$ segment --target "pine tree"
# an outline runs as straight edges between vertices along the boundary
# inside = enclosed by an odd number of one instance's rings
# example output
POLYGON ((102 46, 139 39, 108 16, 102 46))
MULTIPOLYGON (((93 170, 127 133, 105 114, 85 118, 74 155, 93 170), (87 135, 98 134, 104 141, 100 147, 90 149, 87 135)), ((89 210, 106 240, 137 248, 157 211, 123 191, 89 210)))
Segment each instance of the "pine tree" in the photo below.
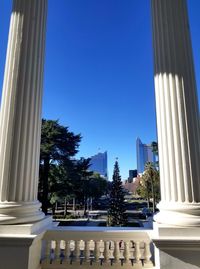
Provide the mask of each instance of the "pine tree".
POLYGON ((111 188, 109 205, 108 214, 108 226, 125 226, 127 221, 125 210, 127 209, 125 207, 124 194, 119 168, 118 161, 116 161, 114 166, 114 170, 112 179, 112 183, 111 188))

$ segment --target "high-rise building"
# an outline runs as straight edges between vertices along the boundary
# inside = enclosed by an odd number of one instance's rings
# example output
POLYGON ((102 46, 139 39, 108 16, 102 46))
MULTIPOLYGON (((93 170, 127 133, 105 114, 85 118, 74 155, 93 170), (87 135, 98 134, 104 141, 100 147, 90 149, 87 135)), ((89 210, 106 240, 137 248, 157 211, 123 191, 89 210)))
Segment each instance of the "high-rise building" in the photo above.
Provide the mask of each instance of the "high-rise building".
POLYGON ((147 162, 151 162, 155 164, 156 164, 156 156, 154 152, 152 150, 152 146, 147 144, 143 144, 139 138, 137 138, 136 143, 137 162, 137 169, 138 173, 143 173, 145 169, 145 165, 147 162))
POLYGON ((93 156, 91 156, 90 166, 89 170, 92 171, 99 173, 100 175, 106 177, 107 179, 107 151, 103 152, 105 153, 99 153, 93 156))
POLYGON ((138 173, 137 172, 136 168, 135 170, 129 170, 129 174, 128 181, 129 183, 133 182, 133 178, 136 178, 138 173))

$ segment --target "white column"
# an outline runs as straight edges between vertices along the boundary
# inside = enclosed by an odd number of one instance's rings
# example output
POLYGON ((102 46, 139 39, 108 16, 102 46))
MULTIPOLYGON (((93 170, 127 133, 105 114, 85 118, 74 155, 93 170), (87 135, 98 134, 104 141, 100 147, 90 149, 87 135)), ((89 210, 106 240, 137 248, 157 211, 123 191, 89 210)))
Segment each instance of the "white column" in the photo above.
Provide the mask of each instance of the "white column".
POLYGON ((27 223, 33 222, 41 219, 45 216, 40 210, 40 204, 37 199, 37 193, 39 170, 40 137, 41 127, 41 108, 42 90, 44 57, 46 15, 47 7, 47 0, 13 0, 13 6, 10 24, 9 36, 5 69, 0 117, 0 215, 0 224, 27 223))
POLYGON ((199 115, 193 59, 188 19, 186 1, 184 0, 152 0, 153 34, 154 50, 155 72, 155 87, 159 154, 161 193, 161 201, 159 205, 160 213, 154 218, 158 223, 171 224, 183 226, 200 226, 200 145, 199 140, 200 136, 199 121, 199 115))

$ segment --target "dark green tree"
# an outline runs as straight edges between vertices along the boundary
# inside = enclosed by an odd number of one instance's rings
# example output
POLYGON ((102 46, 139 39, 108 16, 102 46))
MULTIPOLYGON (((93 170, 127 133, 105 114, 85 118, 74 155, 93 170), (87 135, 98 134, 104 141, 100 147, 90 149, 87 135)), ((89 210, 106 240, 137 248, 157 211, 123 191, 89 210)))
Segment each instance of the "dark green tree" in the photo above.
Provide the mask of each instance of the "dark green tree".
MULTIPOLYGON (((42 119, 41 139, 40 162, 40 169, 39 188, 38 197, 42 204, 42 210, 46 215, 49 204, 50 198, 49 194, 51 190, 50 191, 50 187, 56 189, 60 189, 61 183, 63 187, 63 182, 66 182, 69 177, 68 175, 73 168, 74 168, 72 158, 78 151, 79 144, 81 140, 81 134, 76 135, 68 130, 68 127, 65 127, 59 124, 58 121, 48 120, 42 119), (62 178, 62 183, 58 181, 57 178, 62 178)), ((54 194, 56 191, 54 189, 54 194)), ((65 188, 66 191, 66 185, 65 188)))
POLYGON ((123 190, 121 178, 119 168, 118 161, 116 161, 114 166, 114 170, 113 174, 112 181, 110 196, 108 214, 108 226, 125 226, 127 221, 126 213, 125 212, 126 208, 125 207, 124 195, 124 190, 123 190))
POLYGON ((101 176, 97 173, 93 173, 90 177, 89 192, 89 197, 96 199, 100 198, 103 195, 107 193, 108 183, 107 179, 101 176))
POLYGON ((73 172, 73 174, 71 174, 71 178, 74 178, 73 191, 73 193, 77 200, 83 204, 84 208, 84 213, 86 213, 86 209, 87 199, 89 196, 90 188, 89 183, 90 185, 90 176, 94 173, 91 171, 89 171, 90 162, 90 158, 84 159, 86 158, 80 158, 80 160, 76 160, 75 163, 75 168, 73 172))
POLYGON ((63 204, 64 204, 65 208, 65 216, 67 212, 67 208, 66 203, 73 198, 72 191, 73 185, 73 181, 71 177, 70 176, 72 168, 73 170, 73 165, 64 165, 63 163, 59 164, 58 163, 56 164, 51 164, 50 166, 49 177, 48 182, 49 180, 49 189, 48 196, 53 213, 54 216, 54 212, 56 205, 56 203, 63 204))

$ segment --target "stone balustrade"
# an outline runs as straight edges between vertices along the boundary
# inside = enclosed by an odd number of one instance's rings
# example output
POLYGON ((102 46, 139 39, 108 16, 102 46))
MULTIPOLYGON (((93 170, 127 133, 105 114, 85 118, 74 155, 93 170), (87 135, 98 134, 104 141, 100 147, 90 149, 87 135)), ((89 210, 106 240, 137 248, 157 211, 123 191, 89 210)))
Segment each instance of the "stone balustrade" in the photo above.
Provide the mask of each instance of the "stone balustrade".
POLYGON ((114 228, 78 227, 59 227, 48 231, 47 231, 43 240, 43 248, 41 260, 42 269, 55 268, 55 269, 64 268, 75 268, 79 267, 84 268, 88 268, 88 266, 99 267, 103 266, 105 268, 112 266, 115 268, 128 268, 132 267, 137 268, 155 268, 152 262, 153 246, 149 237, 147 230, 139 229, 140 230, 127 229, 123 230, 114 228))

